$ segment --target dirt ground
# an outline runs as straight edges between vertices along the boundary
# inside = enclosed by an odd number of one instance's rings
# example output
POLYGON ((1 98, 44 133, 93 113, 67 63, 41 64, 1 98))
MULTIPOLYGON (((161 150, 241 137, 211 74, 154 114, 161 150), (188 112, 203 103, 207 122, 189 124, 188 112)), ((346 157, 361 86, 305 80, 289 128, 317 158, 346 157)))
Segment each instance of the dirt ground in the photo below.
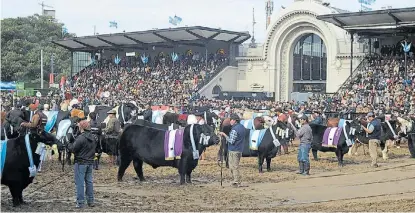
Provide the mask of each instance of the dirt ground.
MULTIPOLYGON (((123 182, 118 183, 116 179, 117 167, 109 165, 107 157, 99 171, 94 171, 94 185, 96 204, 95 208, 86 208, 81 211, 415 211, 415 159, 410 159, 406 144, 399 149, 393 148, 389 153, 390 159, 386 161, 380 159, 380 168, 370 168, 370 156, 364 156, 361 148, 358 156, 345 156, 346 167, 338 168, 334 153, 319 153, 320 161, 311 161, 311 175, 307 177, 295 174, 298 167, 296 159, 297 152, 295 147, 290 147, 290 154, 279 156, 273 159, 271 172, 257 173, 257 158, 243 158, 241 162, 241 171, 243 183, 246 187, 236 188, 230 187, 231 176, 229 169, 223 168, 223 188, 220 184, 220 168, 216 161, 217 146, 209 148, 206 155, 207 159, 200 162, 193 174, 193 184, 182 186, 178 184, 179 177, 175 168, 163 168, 153 169, 146 164, 144 172, 147 181, 142 183, 135 180, 135 174, 132 164, 128 169, 123 182)), ((29 186, 24 192, 24 197, 30 204, 14 209, 11 204, 11 197, 7 187, 2 186, 1 199, 1 211, 79 211, 75 206, 75 191, 72 167, 66 165, 66 171, 62 173, 61 168, 56 159, 44 164, 42 173, 37 176, 34 183, 29 186)))

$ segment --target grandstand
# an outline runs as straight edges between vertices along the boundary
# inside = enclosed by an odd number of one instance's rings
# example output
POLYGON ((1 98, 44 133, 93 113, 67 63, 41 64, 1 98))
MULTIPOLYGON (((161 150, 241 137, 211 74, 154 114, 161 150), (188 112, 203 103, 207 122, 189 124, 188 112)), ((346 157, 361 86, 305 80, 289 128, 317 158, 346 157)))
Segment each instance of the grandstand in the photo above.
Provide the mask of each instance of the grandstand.
MULTIPOLYGON (((333 24, 347 31, 350 35, 353 41, 356 34, 361 39, 367 39, 369 47, 369 55, 372 55, 372 49, 376 49, 374 53, 381 53, 380 46, 391 45, 395 45, 401 48, 400 42, 406 39, 411 40, 415 31, 415 8, 392 9, 362 12, 331 14, 317 16, 317 19, 333 24), (375 40, 373 44, 372 46, 372 40, 375 40)), ((354 42, 351 43, 351 55, 350 76, 339 89, 338 92, 342 91, 348 87, 359 72, 353 72, 353 48, 354 42)), ((364 68, 368 66, 368 62, 366 58, 354 71, 363 71, 364 68)), ((405 66, 405 78, 408 78, 406 71, 408 66, 405 66)))
MULTIPOLYGON (((356 113, 366 113, 369 111, 374 111, 378 113, 394 111, 404 114, 414 113, 414 105, 415 97, 413 92, 415 87, 415 78, 414 48, 413 44, 408 52, 404 52, 402 45, 412 43, 414 38, 413 34, 415 31, 415 8, 406 8, 402 9, 392 9, 375 11, 321 15, 316 18, 335 25, 345 30, 351 35, 352 41, 355 35, 360 36, 359 40, 366 40, 369 46, 369 53, 354 71, 350 66, 351 73, 349 77, 339 89, 336 95, 338 99, 343 100, 345 104, 354 105, 356 113)), ((353 42, 351 42, 351 61, 353 61, 353 42)))
POLYGON ((72 80, 71 90, 77 95, 91 100, 98 99, 111 99, 108 103, 120 102, 126 99, 139 100, 146 103, 184 105, 191 101, 199 98, 198 90, 208 82, 225 67, 236 62, 234 58, 238 55, 239 45, 250 38, 249 33, 223 30, 197 26, 191 27, 177 28, 113 34, 70 38, 52 42, 55 44, 72 51, 73 63, 71 76, 76 73, 72 80))
MULTIPOLYGON (((190 49, 194 52, 215 52, 220 49, 224 49, 232 60, 238 53, 238 46, 250 38, 249 32, 238 32, 198 26, 193 27, 186 27, 162 29, 133 32, 118 33, 112 34, 107 34, 70 38, 62 40, 53 41, 53 43, 66 49, 72 52, 72 57, 77 52, 83 52, 90 53, 94 55, 98 53, 98 55, 103 57, 117 54, 121 57, 126 56, 126 53, 135 51, 151 55, 162 52, 184 52, 190 49)), ((73 61, 81 60, 85 60, 85 56, 80 59, 74 58, 73 61)))

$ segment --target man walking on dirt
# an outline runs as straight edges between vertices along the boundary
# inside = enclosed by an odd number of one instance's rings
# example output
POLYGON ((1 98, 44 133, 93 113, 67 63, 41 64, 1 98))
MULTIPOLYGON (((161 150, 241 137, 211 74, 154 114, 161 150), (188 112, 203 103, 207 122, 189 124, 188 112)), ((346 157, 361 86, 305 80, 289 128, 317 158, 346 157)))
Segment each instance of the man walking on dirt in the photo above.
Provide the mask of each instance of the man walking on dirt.
POLYGON ((374 167, 378 167, 377 160, 378 156, 377 149, 380 143, 381 133, 381 125, 379 121, 380 120, 377 120, 372 112, 371 112, 367 115, 369 123, 367 127, 362 126, 362 127, 367 134, 369 141, 369 153, 372 160, 371 166, 374 167))
POLYGON ((230 123, 232 127, 228 137, 225 133, 221 132, 219 134, 225 137, 227 142, 228 142, 229 162, 229 167, 233 176, 234 181, 232 184, 233 187, 239 187, 241 184, 241 179, 239 169, 239 163, 242 156, 244 139, 245 137, 245 133, 246 129, 243 125, 239 123, 240 119, 239 115, 234 114, 230 114, 230 123))

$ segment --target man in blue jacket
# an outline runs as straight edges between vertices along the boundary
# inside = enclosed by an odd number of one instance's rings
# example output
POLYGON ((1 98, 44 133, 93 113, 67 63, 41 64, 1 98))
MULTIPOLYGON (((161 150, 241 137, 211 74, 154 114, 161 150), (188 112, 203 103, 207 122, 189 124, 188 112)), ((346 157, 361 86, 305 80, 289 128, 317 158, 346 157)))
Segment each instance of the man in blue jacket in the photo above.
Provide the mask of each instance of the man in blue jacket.
POLYGON ((239 163, 242 156, 243 149, 244 145, 245 131, 246 131, 245 127, 241 124, 239 123, 240 121, 240 117, 236 114, 231 114, 230 117, 230 123, 232 127, 228 137, 225 133, 221 132, 219 134, 225 137, 228 144, 229 162, 229 167, 233 176, 234 181, 232 184, 233 187, 239 187, 241 183, 241 181, 239 169, 239 163))

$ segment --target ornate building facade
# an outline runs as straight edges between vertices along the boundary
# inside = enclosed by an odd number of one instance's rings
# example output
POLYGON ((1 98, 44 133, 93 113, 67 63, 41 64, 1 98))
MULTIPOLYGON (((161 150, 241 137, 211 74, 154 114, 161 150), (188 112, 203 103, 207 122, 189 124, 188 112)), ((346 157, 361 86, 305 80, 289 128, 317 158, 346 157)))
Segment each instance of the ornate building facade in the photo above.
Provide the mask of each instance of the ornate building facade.
MULTIPOLYGON (((320 0, 295 0, 292 4, 279 12, 273 19, 267 30, 265 43, 254 48, 248 48, 244 56, 237 57, 238 67, 233 69, 228 69, 230 73, 221 73, 201 91, 204 96, 209 97, 213 87, 221 87, 224 91, 266 92, 277 100, 286 101, 293 99, 293 93, 307 93, 312 92, 335 93, 350 74, 350 63, 351 37, 346 31, 332 24, 315 19, 318 15, 347 12, 324 3, 320 0)), ((354 49, 353 70, 358 66, 366 51, 365 44, 357 42, 355 38, 354 49)))

